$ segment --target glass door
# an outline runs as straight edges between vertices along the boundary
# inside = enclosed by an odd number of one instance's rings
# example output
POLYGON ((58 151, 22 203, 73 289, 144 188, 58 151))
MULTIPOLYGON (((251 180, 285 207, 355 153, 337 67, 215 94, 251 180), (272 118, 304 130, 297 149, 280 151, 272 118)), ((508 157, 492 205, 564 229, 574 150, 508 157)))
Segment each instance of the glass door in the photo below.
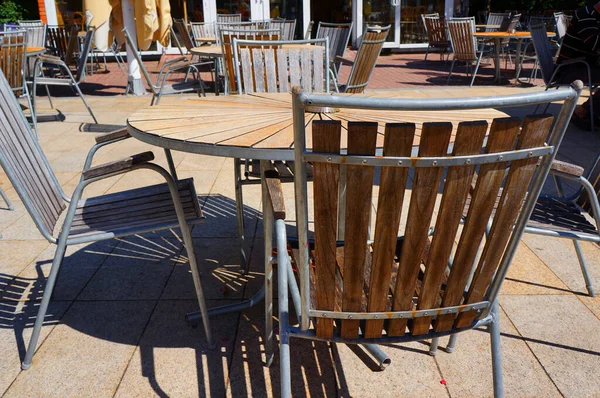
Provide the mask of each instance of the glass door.
POLYGON ((400 43, 400 13, 399 0, 363 0, 363 13, 364 23, 368 25, 378 25, 383 26, 392 25, 385 43, 383 47, 397 47, 400 43))

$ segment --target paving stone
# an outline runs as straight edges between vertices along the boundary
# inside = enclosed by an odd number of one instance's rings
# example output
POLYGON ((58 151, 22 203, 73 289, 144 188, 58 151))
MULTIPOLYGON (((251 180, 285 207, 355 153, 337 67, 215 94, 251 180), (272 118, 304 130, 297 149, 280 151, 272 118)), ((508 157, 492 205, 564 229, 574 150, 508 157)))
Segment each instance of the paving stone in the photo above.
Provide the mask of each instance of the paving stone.
MULTIPOLYGON (((194 300, 170 300, 159 302, 143 335, 116 393, 116 397, 179 396, 224 396, 237 331, 238 313, 211 318, 211 326, 214 333, 216 348, 208 349, 202 325, 192 329, 185 321, 183 314, 198 310, 198 303, 194 300)), ((210 308, 216 304, 233 303, 233 301, 223 301, 213 302, 209 301, 207 304, 210 308)))
POLYGON ((500 304, 518 331, 560 391, 565 396, 589 397, 597 396, 600 379, 600 352, 598 351, 597 338, 600 332, 600 320, 573 295, 541 295, 539 296, 501 296, 500 304))
POLYGON ((155 304, 151 301, 130 301, 126 302, 101 301, 97 302, 76 302, 64 316, 61 322, 39 348, 30 369, 19 374, 5 396, 10 397, 32 396, 45 397, 83 396, 112 397, 133 354, 146 324, 150 317, 155 304))

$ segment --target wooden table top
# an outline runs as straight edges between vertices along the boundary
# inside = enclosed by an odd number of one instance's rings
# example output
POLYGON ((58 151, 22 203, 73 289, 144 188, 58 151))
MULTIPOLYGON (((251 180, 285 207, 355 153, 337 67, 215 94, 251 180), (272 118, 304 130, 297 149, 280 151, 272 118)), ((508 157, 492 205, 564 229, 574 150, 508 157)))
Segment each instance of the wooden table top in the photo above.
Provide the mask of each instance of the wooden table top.
MULTIPOLYGON (((263 159, 293 160, 293 127, 291 101, 292 97, 290 93, 236 95, 208 97, 179 100, 175 103, 148 107, 133 114, 128 120, 128 129, 132 136, 150 144, 174 150, 218 156, 263 159)), ((414 122, 417 126, 415 145, 419 142, 421 129, 423 122, 452 121, 456 130, 458 122, 484 119, 490 122, 493 118, 506 117, 505 113, 495 109, 428 112, 407 111, 403 112, 377 111, 380 122, 380 133, 377 146, 382 147, 384 126, 388 122, 414 122)), ((306 113, 306 122, 322 119, 340 120, 343 126, 347 126, 348 121, 372 120, 374 111, 357 109, 343 110, 333 113, 306 113)), ((355 95, 362 95, 391 98, 410 97, 455 97, 459 91, 448 92, 421 90, 388 90, 355 95)), ((311 134, 307 131, 307 147, 311 147, 311 134)))
MULTIPOLYGON (((474 36, 480 38, 521 38, 519 39, 527 38, 531 38, 531 33, 527 31, 517 31, 513 33, 505 32, 478 32, 474 33, 474 36)), ((552 37, 555 36, 555 32, 547 32, 548 37, 552 37)))
POLYGON ((190 50, 191 54, 202 56, 218 57, 222 57, 223 55, 222 51, 222 47, 218 45, 210 45, 208 46, 195 47, 190 50))

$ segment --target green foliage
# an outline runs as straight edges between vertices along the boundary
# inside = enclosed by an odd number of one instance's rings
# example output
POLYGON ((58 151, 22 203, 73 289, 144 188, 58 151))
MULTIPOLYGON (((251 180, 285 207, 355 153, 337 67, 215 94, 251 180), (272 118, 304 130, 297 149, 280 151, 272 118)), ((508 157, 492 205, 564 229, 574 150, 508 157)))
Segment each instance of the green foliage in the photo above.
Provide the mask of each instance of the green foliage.
POLYGON ((22 6, 15 1, 11 0, 4 0, 0 2, 0 23, 5 23, 16 22, 16 21, 24 18, 26 11, 22 6))

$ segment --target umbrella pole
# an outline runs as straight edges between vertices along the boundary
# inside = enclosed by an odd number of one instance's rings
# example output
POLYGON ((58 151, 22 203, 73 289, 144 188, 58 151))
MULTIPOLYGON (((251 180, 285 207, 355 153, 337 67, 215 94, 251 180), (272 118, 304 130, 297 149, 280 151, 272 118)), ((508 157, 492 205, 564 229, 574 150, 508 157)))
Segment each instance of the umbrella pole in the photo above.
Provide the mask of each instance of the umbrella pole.
MULTIPOLYGON (((141 74, 139 65, 134 55, 133 50, 126 42, 126 49, 128 65, 128 90, 135 95, 144 95, 146 91, 141 79, 141 74)), ((122 5, 123 23, 128 32, 132 32, 133 37, 137 40, 137 29, 134 17, 134 7, 133 0, 122 0, 121 5, 122 5)))

